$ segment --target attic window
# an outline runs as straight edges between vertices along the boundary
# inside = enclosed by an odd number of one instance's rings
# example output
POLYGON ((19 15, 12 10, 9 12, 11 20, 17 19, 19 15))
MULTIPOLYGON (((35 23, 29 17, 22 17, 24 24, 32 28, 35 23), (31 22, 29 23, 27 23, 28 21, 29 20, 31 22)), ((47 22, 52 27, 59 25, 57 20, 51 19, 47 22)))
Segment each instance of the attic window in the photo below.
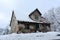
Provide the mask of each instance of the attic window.
POLYGON ((36 15, 35 14, 35 19, 38 20, 38 16, 36 15))

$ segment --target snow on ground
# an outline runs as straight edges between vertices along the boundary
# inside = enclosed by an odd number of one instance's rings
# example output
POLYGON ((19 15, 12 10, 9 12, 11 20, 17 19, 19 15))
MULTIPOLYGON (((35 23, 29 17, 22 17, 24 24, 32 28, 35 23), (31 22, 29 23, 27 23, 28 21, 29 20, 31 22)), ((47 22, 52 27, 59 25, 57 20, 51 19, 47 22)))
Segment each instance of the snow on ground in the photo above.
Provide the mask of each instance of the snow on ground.
POLYGON ((22 34, 24 33, 19 34, 15 34, 15 33, 7 35, 0 35, 0 40, 49 40, 60 39, 60 36, 57 36, 57 34, 60 34, 59 32, 49 32, 45 33, 39 32, 37 33, 28 33, 22 34))

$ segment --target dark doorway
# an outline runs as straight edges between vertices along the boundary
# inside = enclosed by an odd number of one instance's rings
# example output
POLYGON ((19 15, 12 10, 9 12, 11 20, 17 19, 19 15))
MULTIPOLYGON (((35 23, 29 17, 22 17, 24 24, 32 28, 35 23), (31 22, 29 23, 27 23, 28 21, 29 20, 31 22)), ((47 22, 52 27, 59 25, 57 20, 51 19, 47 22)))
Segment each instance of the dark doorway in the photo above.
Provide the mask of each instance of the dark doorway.
POLYGON ((36 30, 37 32, 39 28, 39 24, 35 24, 36 26, 36 30))

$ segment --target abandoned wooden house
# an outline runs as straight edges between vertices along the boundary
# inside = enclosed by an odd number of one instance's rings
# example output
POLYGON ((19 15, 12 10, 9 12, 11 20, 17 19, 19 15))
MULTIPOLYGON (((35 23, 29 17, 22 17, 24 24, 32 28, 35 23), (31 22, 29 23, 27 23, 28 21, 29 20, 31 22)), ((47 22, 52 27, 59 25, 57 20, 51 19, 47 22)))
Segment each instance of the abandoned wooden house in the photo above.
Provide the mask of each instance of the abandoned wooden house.
POLYGON ((36 9, 31 13, 29 14, 29 18, 33 21, 26 21, 16 20, 16 18, 13 10, 11 20, 10 24, 11 28, 11 33, 30 33, 38 31, 41 32, 46 32, 50 31, 50 24, 46 19, 41 16, 42 15, 38 9, 36 9))

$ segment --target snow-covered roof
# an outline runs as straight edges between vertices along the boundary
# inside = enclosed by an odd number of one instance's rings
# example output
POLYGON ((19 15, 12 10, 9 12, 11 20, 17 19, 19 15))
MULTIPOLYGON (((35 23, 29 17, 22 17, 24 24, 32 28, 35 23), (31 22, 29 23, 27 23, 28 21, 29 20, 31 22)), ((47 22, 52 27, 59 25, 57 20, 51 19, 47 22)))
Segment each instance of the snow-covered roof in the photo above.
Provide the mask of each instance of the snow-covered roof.
MULTIPOLYGON (((25 17, 22 16, 22 19, 19 18, 19 19, 17 19, 17 17, 15 17, 14 11, 12 11, 12 17, 11 18, 10 26, 12 21, 12 18, 14 19, 15 18, 15 19, 24 22, 25 21, 25 22, 34 22, 34 23, 50 23, 46 21, 46 19, 41 17, 41 19, 42 21, 34 21, 34 20, 30 19, 29 14, 28 14, 28 16, 25 17), (14 18, 13 17, 14 17, 14 18)), ((38 11, 40 15, 43 15, 39 11, 38 9, 34 10, 34 11, 38 11)), ((24 15, 24 14, 23 15, 24 15)))
POLYGON ((34 23, 45 24, 51 24, 49 23, 42 22, 32 21, 26 21, 18 20, 17 20, 19 24, 19 22, 26 23, 34 23))
POLYGON ((36 8, 34 11, 29 14, 29 17, 31 15, 36 11, 40 14, 38 15, 42 15, 40 11, 36 8))
POLYGON ((32 20, 37 21, 35 22, 46 23, 50 23, 47 19, 42 16, 41 12, 37 9, 34 10, 34 11, 29 14, 29 18, 32 20), (35 15, 36 13, 34 12, 37 12, 38 15, 36 15, 40 17, 39 21, 34 20, 31 16, 31 15, 35 15))

